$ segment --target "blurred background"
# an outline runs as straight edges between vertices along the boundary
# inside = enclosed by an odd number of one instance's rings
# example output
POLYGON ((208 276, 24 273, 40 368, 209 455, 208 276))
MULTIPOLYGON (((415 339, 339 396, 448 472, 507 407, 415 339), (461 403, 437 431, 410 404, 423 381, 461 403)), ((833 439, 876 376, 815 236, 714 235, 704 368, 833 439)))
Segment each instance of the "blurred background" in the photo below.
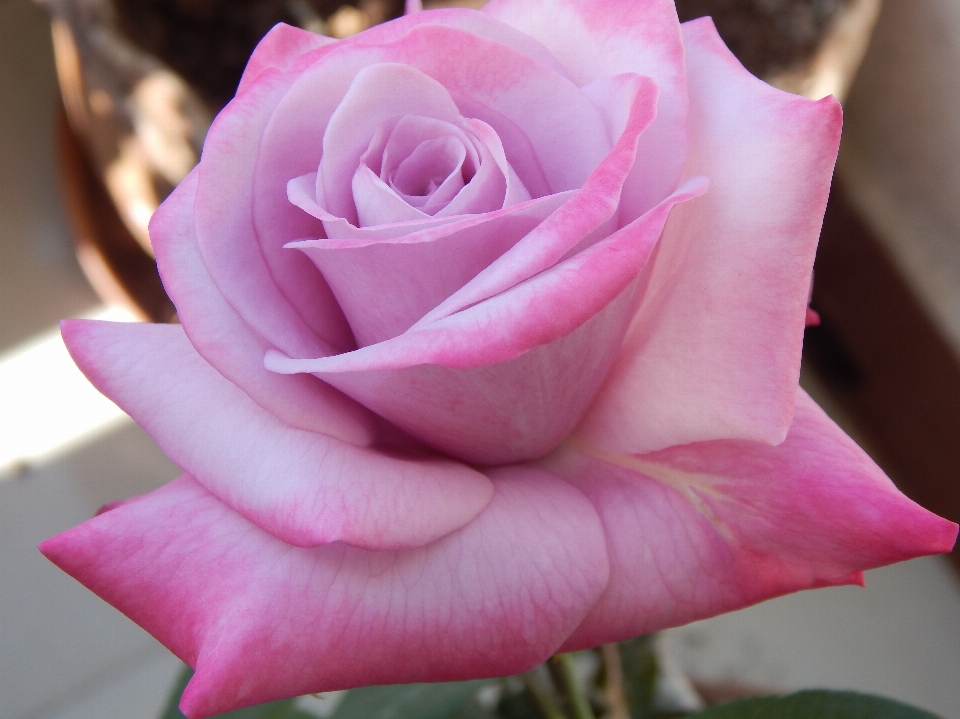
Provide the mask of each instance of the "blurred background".
MULTIPOLYGON (((158 281, 145 229, 150 213, 195 162, 209 120, 230 96, 247 54, 264 31, 280 20, 342 38, 401 10, 389 0, 366 0, 355 6, 281 0, 22 0, 0 0, 0 719, 150 719, 157 715, 180 664, 147 634, 47 562, 36 551, 36 543, 84 520, 107 502, 152 490, 176 476, 177 470, 123 413, 93 390, 68 359, 55 325, 63 317, 171 320, 174 312, 158 281)), ((710 13, 747 68, 785 89, 817 97, 832 93, 845 98, 845 127, 839 167, 818 255, 813 305, 824 321, 806 334, 803 385, 872 454, 906 493, 942 516, 960 520, 960 4, 953 0, 810 0, 686 0, 677 4, 684 19, 710 13)), ((908 701, 951 719, 960 719, 960 555, 922 559, 867 573, 867 588, 833 588, 798 594, 665 633, 668 654, 705 695, 819 686, 858 689, 908 701)))

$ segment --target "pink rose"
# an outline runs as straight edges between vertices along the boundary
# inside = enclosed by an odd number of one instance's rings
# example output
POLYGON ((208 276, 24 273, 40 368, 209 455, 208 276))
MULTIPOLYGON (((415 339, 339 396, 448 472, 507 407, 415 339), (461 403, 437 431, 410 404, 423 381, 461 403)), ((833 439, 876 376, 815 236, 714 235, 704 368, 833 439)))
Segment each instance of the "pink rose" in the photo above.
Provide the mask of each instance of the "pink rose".
POLYGON ((862 581, 862 569, 951 548, 958 528, 913 504, 796 386, 812 262, 839 140, 841 110, 833 99, 814 102, 774 90, 748 74, 722 45, 709 19, 680 25, 668 0, 494 0, 483 12, 452 10, 418 13, 338 42, 279 25, 259 44, 234 99, 212 126, 200 164, 159 210, 151 227, 160 269, 183 326, 68 322, 63 334, 82 371, 151 433, 185 475, 155 493, 129 501, 41 545, 45 555, 137 622, 197 670, 181 706, 193 719, 274 698, 367 684, 460 679, 523 672, 555 652, 619 640, 805 588, 862 581))

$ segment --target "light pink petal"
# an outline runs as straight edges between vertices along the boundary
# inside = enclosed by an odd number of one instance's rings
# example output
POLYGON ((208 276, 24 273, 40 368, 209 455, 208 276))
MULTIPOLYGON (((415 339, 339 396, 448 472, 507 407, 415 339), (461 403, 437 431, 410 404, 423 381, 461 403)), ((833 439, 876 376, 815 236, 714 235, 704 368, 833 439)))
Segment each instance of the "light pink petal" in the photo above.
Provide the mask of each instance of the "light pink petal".
POLYGON ((471 126, 478 140, 482 143, 500 170, 501 174, 506 178, 506 188, 503 206, 508 207, 530 200, 532 196, 508 161, 506 157, 502 142, 492 127, 479 120, 468 119, 467 123, 471 126))
MULTIPOLYGON (((268 70, 244 93, 233 100, 215 120, 206 138, 203 156, 198 166, 198 187, 193 208, 198 247, 213 280, 228 302, 254 331, 275 345, 323 353, 341 350, 353 344, 344 320, 328 290, 326 300, 319 299, 310 316, 301 315, 276 282, 263 256, 251 215, 254 198, 254 169, 260 149, 260 138, 273 110, 289 87, 290 81, 276 71, 268 70)), ((306 263, 313 276, 303 285, 318 289, 325 283, 316 271, 306 263)))
POLYGON ((636 73, 652 78, 660 90, 657 118, 639 144, 636 168, 625 184, 623 201, 624 223, 634 219, 672 192, 680 180, 687 154, 687 95, 684 71, 684 51, 674 3, 670 0, 610 0, 604 3, 593 0, 493 0, 484 7, 484 11, 540 41, 558 58, 578 85, 583 87, 607 77, 628 73, 636 73))
MULTIPOLYGON (((485 215, 470 216, 448 224, 401 234, 403 224, 384 227, 382 238, 375 234, 343 240, 318 239, 290 243, 287 247, 301 249, 319 268, 332 288, 360 346, 373 344, 402 334, 429 311, 460 288, 532 230, 569 198, 564 194, 525 203, 485 215)), ((307 176, 290 182, 289 191, 292 201, 323 216, 319 206, 311 205, 312 179, 307 176)), ((393 193, 364 165, 366 181, 378 184, 384 198, 393 193)), ((405 205, 408 212, 420 212, 405 205)), ((393 194, 394 201, 401 202, 400 198, 393 194)))
MULTIPOLYGON (((398 166, 394 182, 395 189, 406 188, 403 197, 412 203, 417 202, 427 214, 433 215, 449 207, 450 203, 465 187, 464 172, 464 163, 467 158, 467 148, 452 138, 439 138, 421 144, 411 155, 398 166), (430 180, 424 185, 423 180, 428 178, 430 180)), ((499 209, 504 205, 501 201, 492 205, 492 209, 499 209)), ((460 213, 447 212, 447 214, 464 214, 460 213)))
MULTIPOLYGON (((337 541, 372 549, 420 546, 457 529, 478 514, 490 500, 493 489, 485 476, 457 462, 424 456, 408 457, 354 446, 333 437, 292 428, 262 409, 197 355, 179 326, 72 321, 63 324, 64 338, 77 364, 100 391, 115 401, 151 434, 168 456, 231 507, 273 535, 298 546, 312 546, 337 541)), ((326 410, 333 415, 339 410, 333 405, 326 410)), ((353 419, 344 412, 344 423, 353 419)))
MULTIPOLYGON (((405 35, 412 27, 420 25, 429 25, 456 28, 509 47, 560 74, 566 76, 566 69, 542 43, 487 14, 464 8, 452 7, 431 10, 428 14, 413 18, 405 17, 374 26, 363 32, 340 41, 347 44, 370 45, 393 42, 405 35)), ((306 57, 297 69, 309 66, 312 58, 306 57)))
POLYGON ((283 697, 372 684, 460 680, 526 672, 550 656, 583 618, 607 584, 608 567, 602 529, 591 504, 568 484, 532 468, 510 467, 491 471, 497 493, 488 507, 466 527, 423 548, 397 552, 370 552, 338 544, 306 549, 290 547, 239 516, 187 475, 148 496, 125 504, 41 544, 43 554, 154 635, 197 671, 182 698, 181 709, 192 719, 283 697))
MULTIPOLYGON (((481 158, 476 174, 452 197, 437 209, 436 214, 446 216, 456 216, 468 214, 484 214, 501 209, 506 205, 507 177, 486 146, 479 142, 481 158)), ((442 197, 438 200, 431 199, 425 206, 426 211, 438 201, 443 202, 442 197)), ((458 169, 457 176, 462 175, 458 169)))
POLYGON ((397 166, 414 152, 419 145, 426 141, 449 137, 457 138, 463 146, 466 154, 465 160, 468 165, 475 166, 479 164, 479 158, 473 142, 463 128, 462 121, 455 123, 446 122, 427 117, 415 115, 407 115, 387 122, 381 125, 361 160, 385 180, 396 172, 397 166))
POLYGON ((577 194, 572 199, 460 290, 423 317, 417 326, 424 326, 504 291, 550 267, 579 245, 616 228, 615 224, 623 183, 633 166, 638 140, 655 116, 657 89, 650 81, 639 76, 619 76, 616 80, 625 103, 629 108, 629 121, 610 153, 591 174, 577 194))
POLYGON ((348 186, 355 204, 353 213, 358 227, 378 227, 385 224, 411 223, 424 220, 430 217, 420 209, 410 204, 365 165, 361 164, 357 169, 348 186))
POLYGON ((265 410, 292 427, 338 437, 351 444, 366 445, 373 441, 372 423, 365 410, 324 382, 303 376, 289 376, 278 381, 278 375, 263 368, 263 356, 271 346, 250 328, 226 301, 210 277, 197 246, 193 220, 193 207, 196 191, 197 171, 193 170, 154 213, 150 225, 151 240, 164 286, 177 308, 179 320, 196 351, 221 374, 241 389, 265 410))
MULTIPOLYGON (((315 268, 302 254, 282 250, 284 244, 297 239, 322 236, 319 224, 286 201, 287 184, 291 179, 316 170, 321 158, 324 132, 331 117, 359 70, 377 63, 394 61, 388 47, 368 46, 372 42, 396 42, 425 16, 419 15, 375 27, 369 31, 303 55, 289 69, 286 75, 293 84, 280 102, 254 147, 260 146, 253 188, 253 222, 266 268, 286 299, 315 333, 324 336, 334 334, 327 330, 329 291, 323 281, 317 281, 315 268)), ((538 48, 540 56, 550 56, 543 48, 510 28, 475 12, 454 10, 428 14, 436 19, 448 21, 454 25, 474 22, 486 37, 499 37, 528 48, 538 48)), ((548 188, 537 159, 518 130, 514 144, 524 145, 513 154, 534 158, 525 164, 525 183, 547 194, 548 188), (526 181, 527 176, 534 178, 534 185, 526 181)), ((562 165, 580 161, 592 149, 587 145, 580 151, 558 157, 562 165)), ((577 101, 586 108, 590 102, 571 87, 565 88, 566 94, 577 93, 577 101)), ((500 117, 500 123, 511 133, 515 127, 508 118, 500 117)), ((571 122, 583 121, 577 112, 572 112, 571 122)), ((346 340, 340 334, 336 339, 339 348, 346 340)), ((551 73, 537 64, 541 75, 551 73)), ((560 91, 557 102, 568 101, 560 91)), ((348 232, 350 224, 340 221, 348 232)), ((531 81, 540 82, 542 78, 534 76, 531 81)), ((447 28, 429 25, 439 31, 447 28)))
MULTIPOLYGON (((480 120, 468 119, 465 123, 471 132, 470 138, 473 142, 478 155, 476 171, 462 190, 453 197, 437 212, 437 216, 454 216, 470 214, 485 214, 531 200, 531 196, 506 158, 502 143, 493 128, 480 120)), ((432 198, 424 207, 425 211, 436 201, 432 198)))
MULTIPOLYGON (((318 199, 316 189, 316 172, 310 172, 290 180, 287 184, 287 197, 292 205, 313 217, 322 221, 323 231, 327 236, 320 239, 332 246, 360 246, 377 243, 384 240, 401 240, 422 230, 441 227, 458 221, 462 218, 438 218, 425 215, 416 219, 363 227, 359 227, 342 218, 329 214, 324 207, 323 197, 318 199)), ((378 177, 371 169, 367 177, 359 181, 373 183, 373 179, 368 176, 378 177)), ((358 182, 356 174, 352 182, 358 182)), ((364 211, 370 211, 374 208, 370 207, 364 211)), ((298 236, 295 241, 303 238, 298 236)))
POLYGON ((462 117, 448 90, 439 82, 414 68, 396 63, 381 63, 365 68, 358 73, 328 123, 323 138, 323 153, 317 178, 318 195, 322 193, 328 213, 353 221, 357 218, 348 180, 360 165, 360 161, 379 127, 390 119, 407 115, 417 115, 453 123, 459 122, 462 117))
POLYGON ((635 307, 636 279, 657 240, 672 206, 705 192, 707 182, 694 179, 643 218, 548 271, 478 305, 395 338, 342 355, 315 359, 292 359, 271 350, 264 362, 274 372, 313 372, 429 445, 471 462, 495 464, 539 457, 554 447, 573 429, 604 379, 635 307))
MULTIPOLYGON (((611 143, 602 114, 591 100, 566 78, 508 47, 453 28, 424 25, 413 29, 399 41, 385 48, 392 60, 413 66, 440 82, 453 96, 462 114, 484 121, 497 132, 520 177, 527 183, 524 164, 512 159, 522 151, 520 143, 529 143, 553 193, 578 188, 610 150, 611 143), (522 141, 517 139, 517 129, 523 135, 522 141)), ((536 191, 526 184, 535 195, 544 194, 536 191)))
POLYGON ((416 205, 431 215, 447 205, 465 187, 464 164, 467 159, 467 147, 456 137, 443 137, 427 140, 421 143, 405 158, 397 164, 391 180, 391 186, 409 202, 416 205))
MULTIPOLYGON (((351 248, 383 243, 413 244, 433 241, 484 224, 502 220, 509 222, 507 218, 517 215, 526 215, 539 217, 531 228, 542 221, 575 195, 575 191, 569 191, 530 200, 482 215, 455 217, 426 217, 420 219, 359 228, 340 218, 336 218, 325 211, 315 196, 315 173, 294 178, 288 183, 287 190, 290 202, 298 208, 323 222, 327 237, 314 240, 298 240, 287 244, 286 247, 300 246, 302 242, 312 242, 316 247, 335 248, 351 248)), ((500 231, 491 226, 489 236, 494 235, 500 231)))
POLYGON ((862 582, 862 571, 919 556, 950 551, 957 537, 957 525, 933 515, 902 495, 875 464, 800 390, 794 422, 784 443, 775 447, 746 441, 719 441, 682 446, 647 455, 617 455, 574 442, 549 459, 551 471, 568 479, 592 500, 604 523, 611 560, 611 580, 605 595, 565 646, 566 650, 615 641, 718 614, 801 589, 862 582))
POLYGON ((261 39, 248 60, 237 90, 237 95, 243 92, 267 69, 285 70, 294 61, 301 56, 312 51, 336 42, 333 38, 306 31, 283 23, 278 23, 261 39))
POLYGON ((649 284, 612 375, 578 434, 588 441, 616 452, 637 453, 690 442, 729 438, 779 443, 790 428, 812 265, 840 136, 840 106, 830 97, 817 103, 774 89, 747 73, 725 47, 708 19, 684 25, 691 94, 691 162, 687 172, 705 174, 713 182, 710 193, 674 212, 651 263, 649 284))

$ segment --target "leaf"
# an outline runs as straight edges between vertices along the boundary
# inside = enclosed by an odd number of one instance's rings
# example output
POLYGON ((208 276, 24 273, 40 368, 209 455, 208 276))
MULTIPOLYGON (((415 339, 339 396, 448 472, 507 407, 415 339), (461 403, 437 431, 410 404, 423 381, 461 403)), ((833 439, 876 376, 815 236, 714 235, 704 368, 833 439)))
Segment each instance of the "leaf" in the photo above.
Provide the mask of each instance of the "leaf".
POLYGON ((489 684, 492 680, 475 680, 477 681, 365 687, 351 690, 329 719, 447 719, 464 710, 480 689, 489 684))
MULTIPOLYGON (((313 716, 294 708, 295 699, 287 699, 237 710, 217 715, 216 719, 317 719, 313 716)), ((159 719, 184 719, 184 715, 179 710, 178 706, 183 692, 194 672, 190 668, 185 666, 178 677, 176 682, 170 693, 166 706, 159 719)))
POLYGON ((808 690, 782 697, 759 697, 739 700, 690 715, 687 719, 941 719, 932 713, 891 700, 871 695, 842 691, 808 690))

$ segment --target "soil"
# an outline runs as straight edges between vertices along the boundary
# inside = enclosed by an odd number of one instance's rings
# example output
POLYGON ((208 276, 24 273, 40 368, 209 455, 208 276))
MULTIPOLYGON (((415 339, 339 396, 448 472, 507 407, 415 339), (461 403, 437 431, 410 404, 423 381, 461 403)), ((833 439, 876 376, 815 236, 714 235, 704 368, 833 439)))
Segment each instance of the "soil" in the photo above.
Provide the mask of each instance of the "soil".
POLYGON ((675 0, 681 22, 708 15, 712 16, 721 37, 746 68, 756 75, 762 77, 797 67, 810 58, 819 46, 833 18, 850 4, 850 0, 675 0))
MULTIPOLYGON (((182 75, 216 111, 232 97, 249 54, 263 35, 277 22, 297 24, 295 14, 297 0, 113 0, 121 30, 141 48, 158 57, 182 75)), ((756 75, 765 76, 800 65, 814 53, 833 17, 851 0, 676 0, 681 21, 711 14, 727 45, 748 69, 756 75)), ((345 0, 299 0, 323 18, 329 18, 345 0)), ((402 0, 389 0, 390 18, 402 14, 402 0)))

